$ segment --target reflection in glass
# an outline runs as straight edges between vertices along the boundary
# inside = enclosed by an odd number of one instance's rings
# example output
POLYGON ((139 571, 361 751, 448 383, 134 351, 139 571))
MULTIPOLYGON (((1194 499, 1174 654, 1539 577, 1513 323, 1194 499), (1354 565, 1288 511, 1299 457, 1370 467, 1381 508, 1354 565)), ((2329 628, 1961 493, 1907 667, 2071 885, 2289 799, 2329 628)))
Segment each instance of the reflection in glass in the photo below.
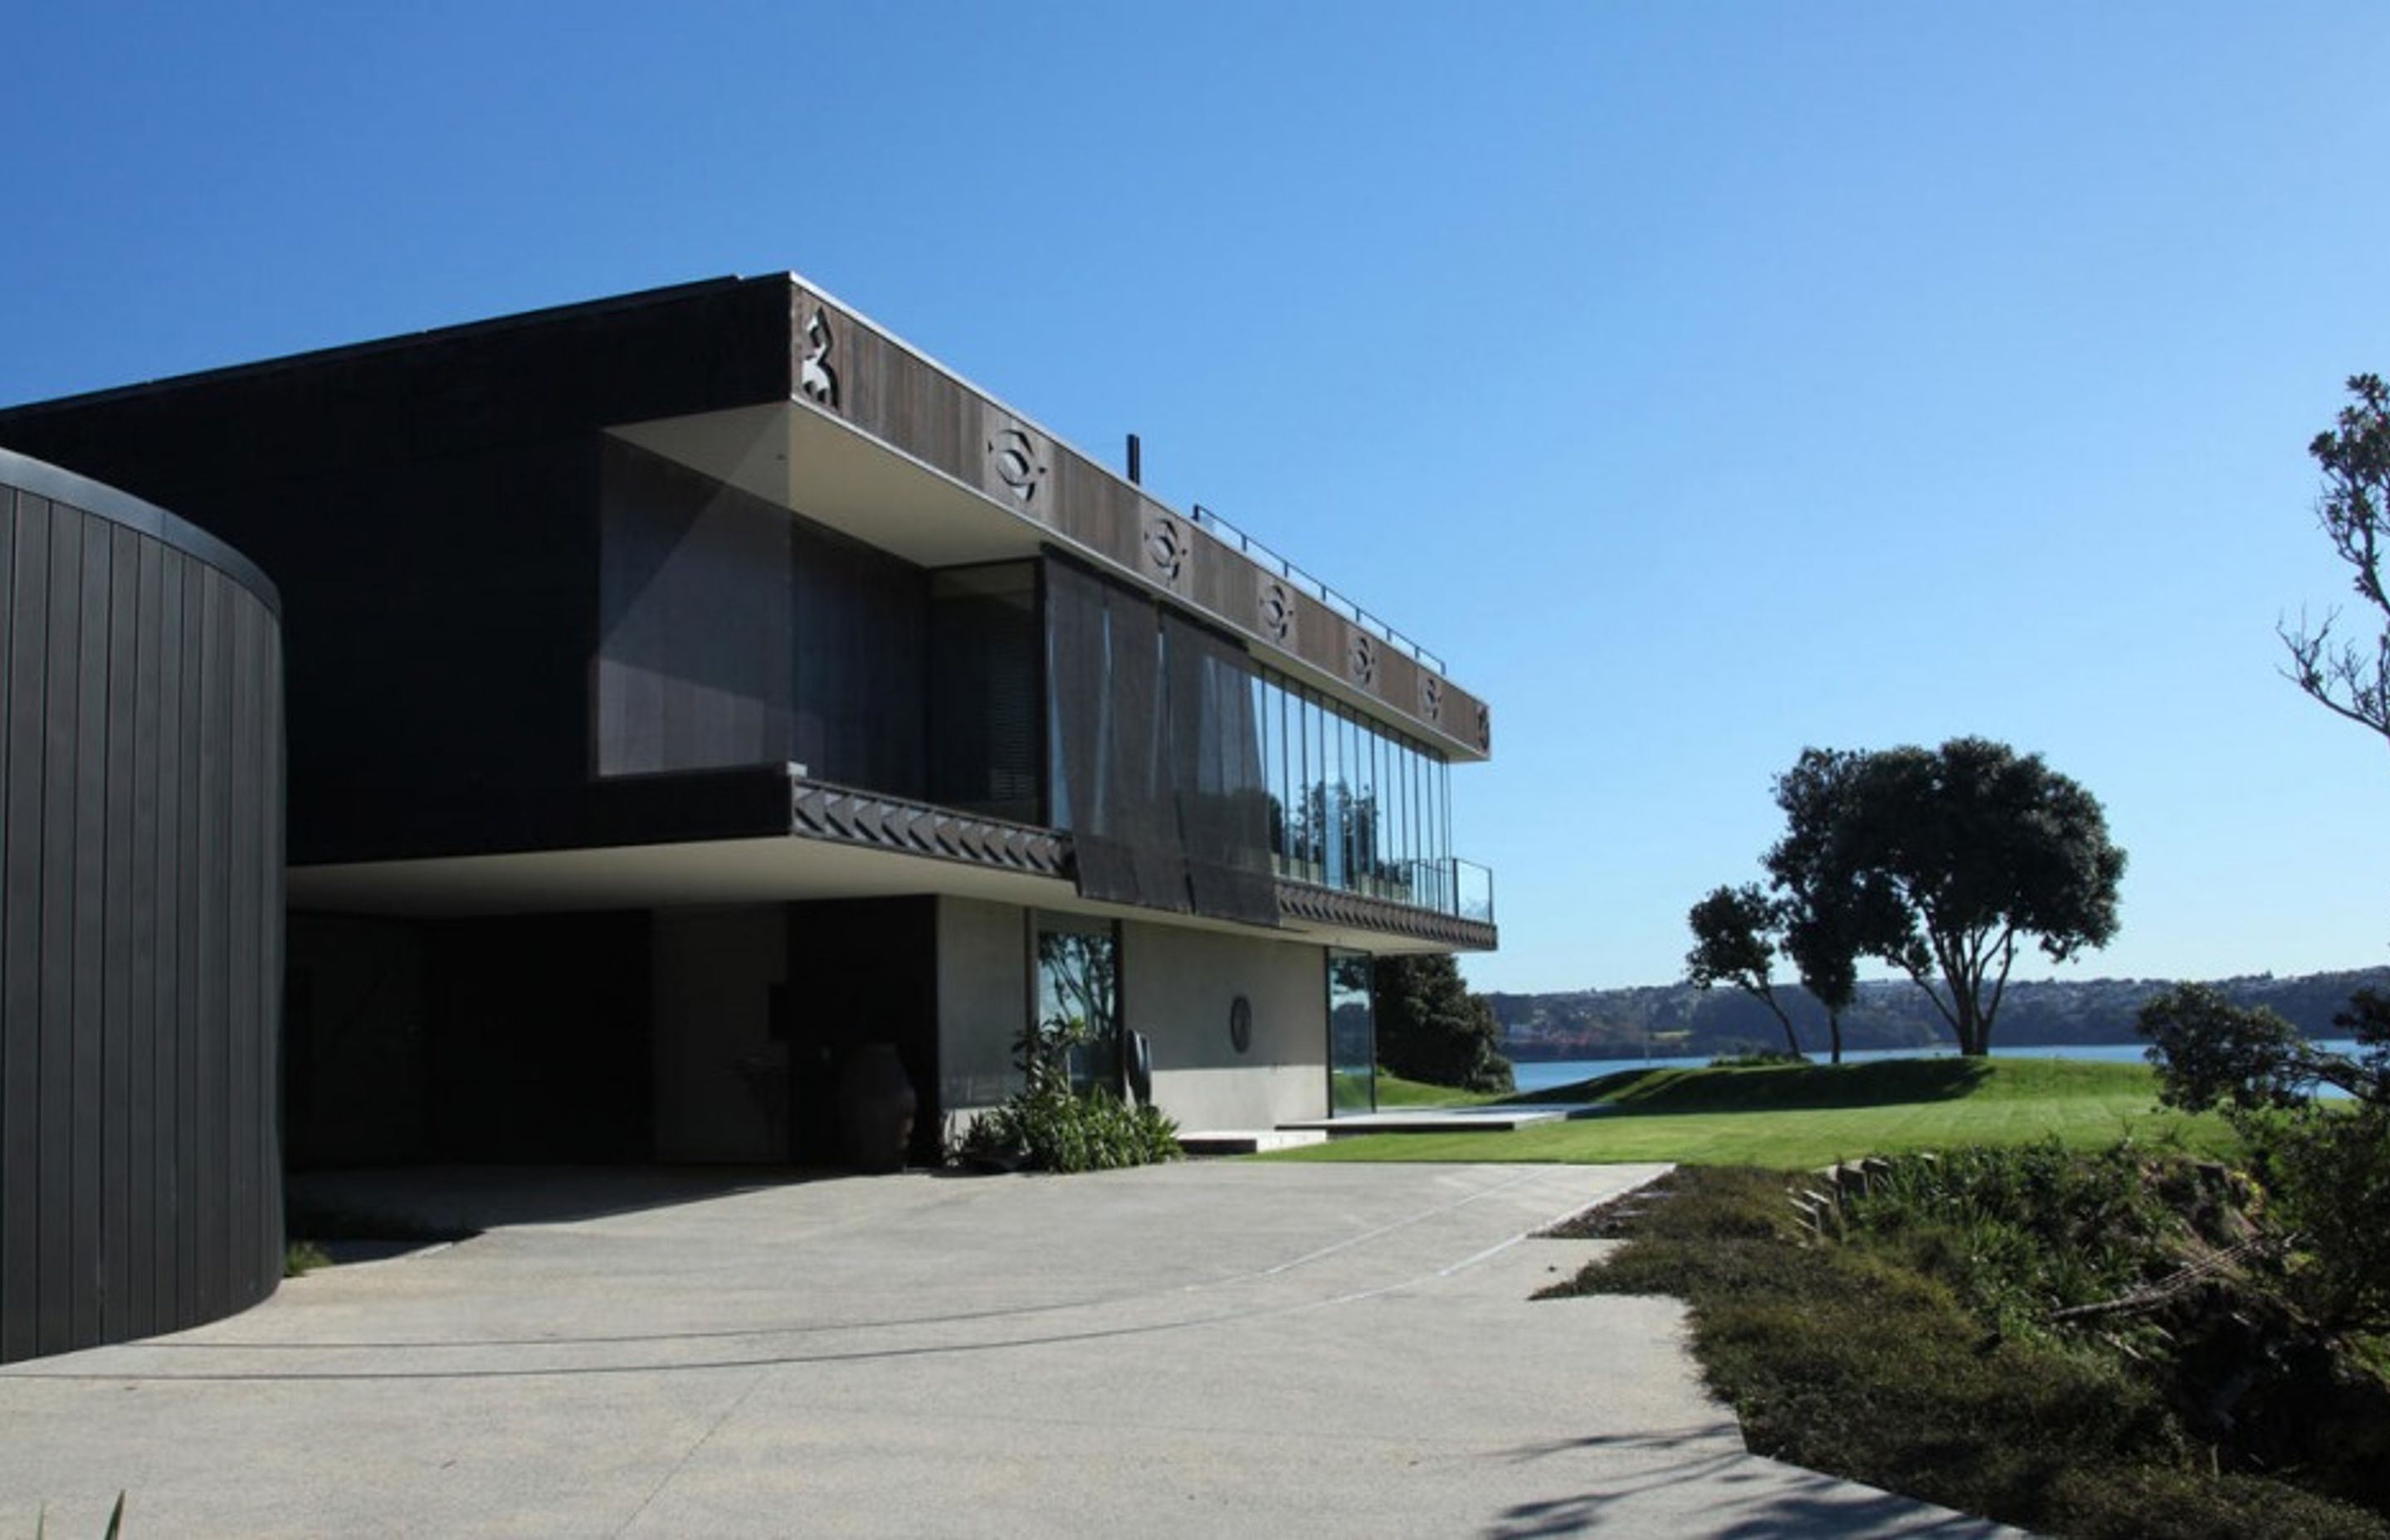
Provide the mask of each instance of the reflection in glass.
POLYGON ((1330 948, 1327 954, 1330 1116, 1375 1110, 1374 1027, 1370 994, 1372 960, 1367 953, 1330 948))
POLYGON ((1270 800, 1269 838, 1274 867, 1279 877, 1359 892, 1406 904, 1450 911, 1455 889, 1446 801, 1449 764, 1437 752, 1283 676, 1263 670, 1254 711, 1263 726, 1266 789, 1270 800))
POLYGON ((1033 1025, 1036 1059, 1066 1069, 1073 1090, 1084 1093, 1097 1086, 1123 1096, 1121 1019, 1119 1006, 1117 930, 1111 922, 1065 915, 1039 914, 1036 920, 1036 1005, 1033 1025))

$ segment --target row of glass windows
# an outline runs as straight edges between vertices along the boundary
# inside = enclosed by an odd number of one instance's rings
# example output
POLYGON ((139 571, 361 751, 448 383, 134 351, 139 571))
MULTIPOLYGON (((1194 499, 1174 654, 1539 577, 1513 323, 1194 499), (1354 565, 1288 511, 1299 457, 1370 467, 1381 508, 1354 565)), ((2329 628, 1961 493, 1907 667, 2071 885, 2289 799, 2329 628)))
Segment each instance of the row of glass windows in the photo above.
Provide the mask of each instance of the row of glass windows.
POLYGON ((1433 908, 1453 908, 1447 763, 1431 749, 1361 717, 1347 706, 1284 676, 1261 668, 1251 684, 1263 772, 1271 804, 1270 842, 1275 869, 1281 876, 1433 908))

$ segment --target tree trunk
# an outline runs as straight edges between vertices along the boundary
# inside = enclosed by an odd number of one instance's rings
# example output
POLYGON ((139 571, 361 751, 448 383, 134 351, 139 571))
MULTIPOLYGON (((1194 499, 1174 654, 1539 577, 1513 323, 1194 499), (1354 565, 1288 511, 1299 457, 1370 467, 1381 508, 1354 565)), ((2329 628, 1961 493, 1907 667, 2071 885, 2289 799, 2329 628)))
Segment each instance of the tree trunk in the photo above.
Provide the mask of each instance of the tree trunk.
POLYGON ((1785 1034, 1790 1054, 1796 1059, 1805 1058, 1800 1047, 1794 1027, 1788 1014, 1773 995, 1772 991, 1765 993, 1741 984, 1745 993, 1764 1005, 1778 1020, 1785 1034))
POLYGON ((1983 1058, 1988 1055, 1988 1035, 1982 1019, 1980 1002, 1975 989, 1954 975, 1946 979, 1951 993, 1956 1030, 1961 1057, 1983 1058))
POLYGON ((1829 1011, 1829 1025, 1831 1050, 1831 1062, 1835 1065, 1843 1063, 1843 1046, 1838 1011, 1829 1011))

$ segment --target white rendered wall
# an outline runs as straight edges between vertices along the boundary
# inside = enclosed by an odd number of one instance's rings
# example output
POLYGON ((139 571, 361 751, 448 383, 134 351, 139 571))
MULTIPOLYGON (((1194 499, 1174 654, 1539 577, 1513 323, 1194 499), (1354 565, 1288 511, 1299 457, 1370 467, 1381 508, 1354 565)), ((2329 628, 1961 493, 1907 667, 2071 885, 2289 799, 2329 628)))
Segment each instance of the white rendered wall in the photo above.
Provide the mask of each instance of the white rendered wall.
POLYGON ((1267 1129, 1285 1120, 1323 1118, 1327 1112, 1326 960, 1322 947, 1138 922, 1124 924, 1123 981, 1126 1023, 1152 1042, 1154 1102, 1186 1131, 1267 1129), (1232 1003, 1240 994, 1250 1001, 1253 1029, 1248 1052, 1237 1053, 1228 1029, 1232 1003))
POLYGON ((656 1148, 659 1160, 673 1161, 783 1161, 789 1158, 786 1130, 788 1045, 769 1041, 770 986, 785 981, 788 918, 783 907, 773 905, 717 910, 659 911, 653 918, 652 944, 656 1148), (777 1118, 765 1104, 777 1096, 777 1118))
POLYGON ((1021 906, 971 899, 942 897, 938 905, 937 948, 941 1101, 949 1117, 996 1105, 1020 1086, 1021 1078, 1012 1062, 1014 1041, 1025 1019, 1029 989, 1027 920, 1021 906))

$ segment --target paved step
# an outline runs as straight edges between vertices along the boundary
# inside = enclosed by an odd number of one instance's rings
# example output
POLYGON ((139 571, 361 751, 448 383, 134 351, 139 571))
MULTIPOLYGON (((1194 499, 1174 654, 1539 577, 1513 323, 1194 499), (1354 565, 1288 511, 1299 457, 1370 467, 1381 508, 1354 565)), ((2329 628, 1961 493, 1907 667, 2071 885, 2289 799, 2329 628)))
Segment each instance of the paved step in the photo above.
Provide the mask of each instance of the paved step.
POLYGON ((1421 1133, 1510 1132, 1535 1124, 1568 1121, 1609 1111, 1611 1103, 1557 1104, 1499 1105, 1442 1108, 1399 1109, 1319 1120, 1303 1120, 1279 1125, 1286 1130, 1317 1131, 1334 1137, 1382 1133, 1421 1133))
POLYGON ((1330 1137, 1326 1132, 1306 1128, 1284 1128, 1269 1130, 1226 1130, 1182 1132, 1176 1136, 1182 1149, 1192 1155, 1219 1155, 1248 1154, 1322 1144, 1330 1137))

